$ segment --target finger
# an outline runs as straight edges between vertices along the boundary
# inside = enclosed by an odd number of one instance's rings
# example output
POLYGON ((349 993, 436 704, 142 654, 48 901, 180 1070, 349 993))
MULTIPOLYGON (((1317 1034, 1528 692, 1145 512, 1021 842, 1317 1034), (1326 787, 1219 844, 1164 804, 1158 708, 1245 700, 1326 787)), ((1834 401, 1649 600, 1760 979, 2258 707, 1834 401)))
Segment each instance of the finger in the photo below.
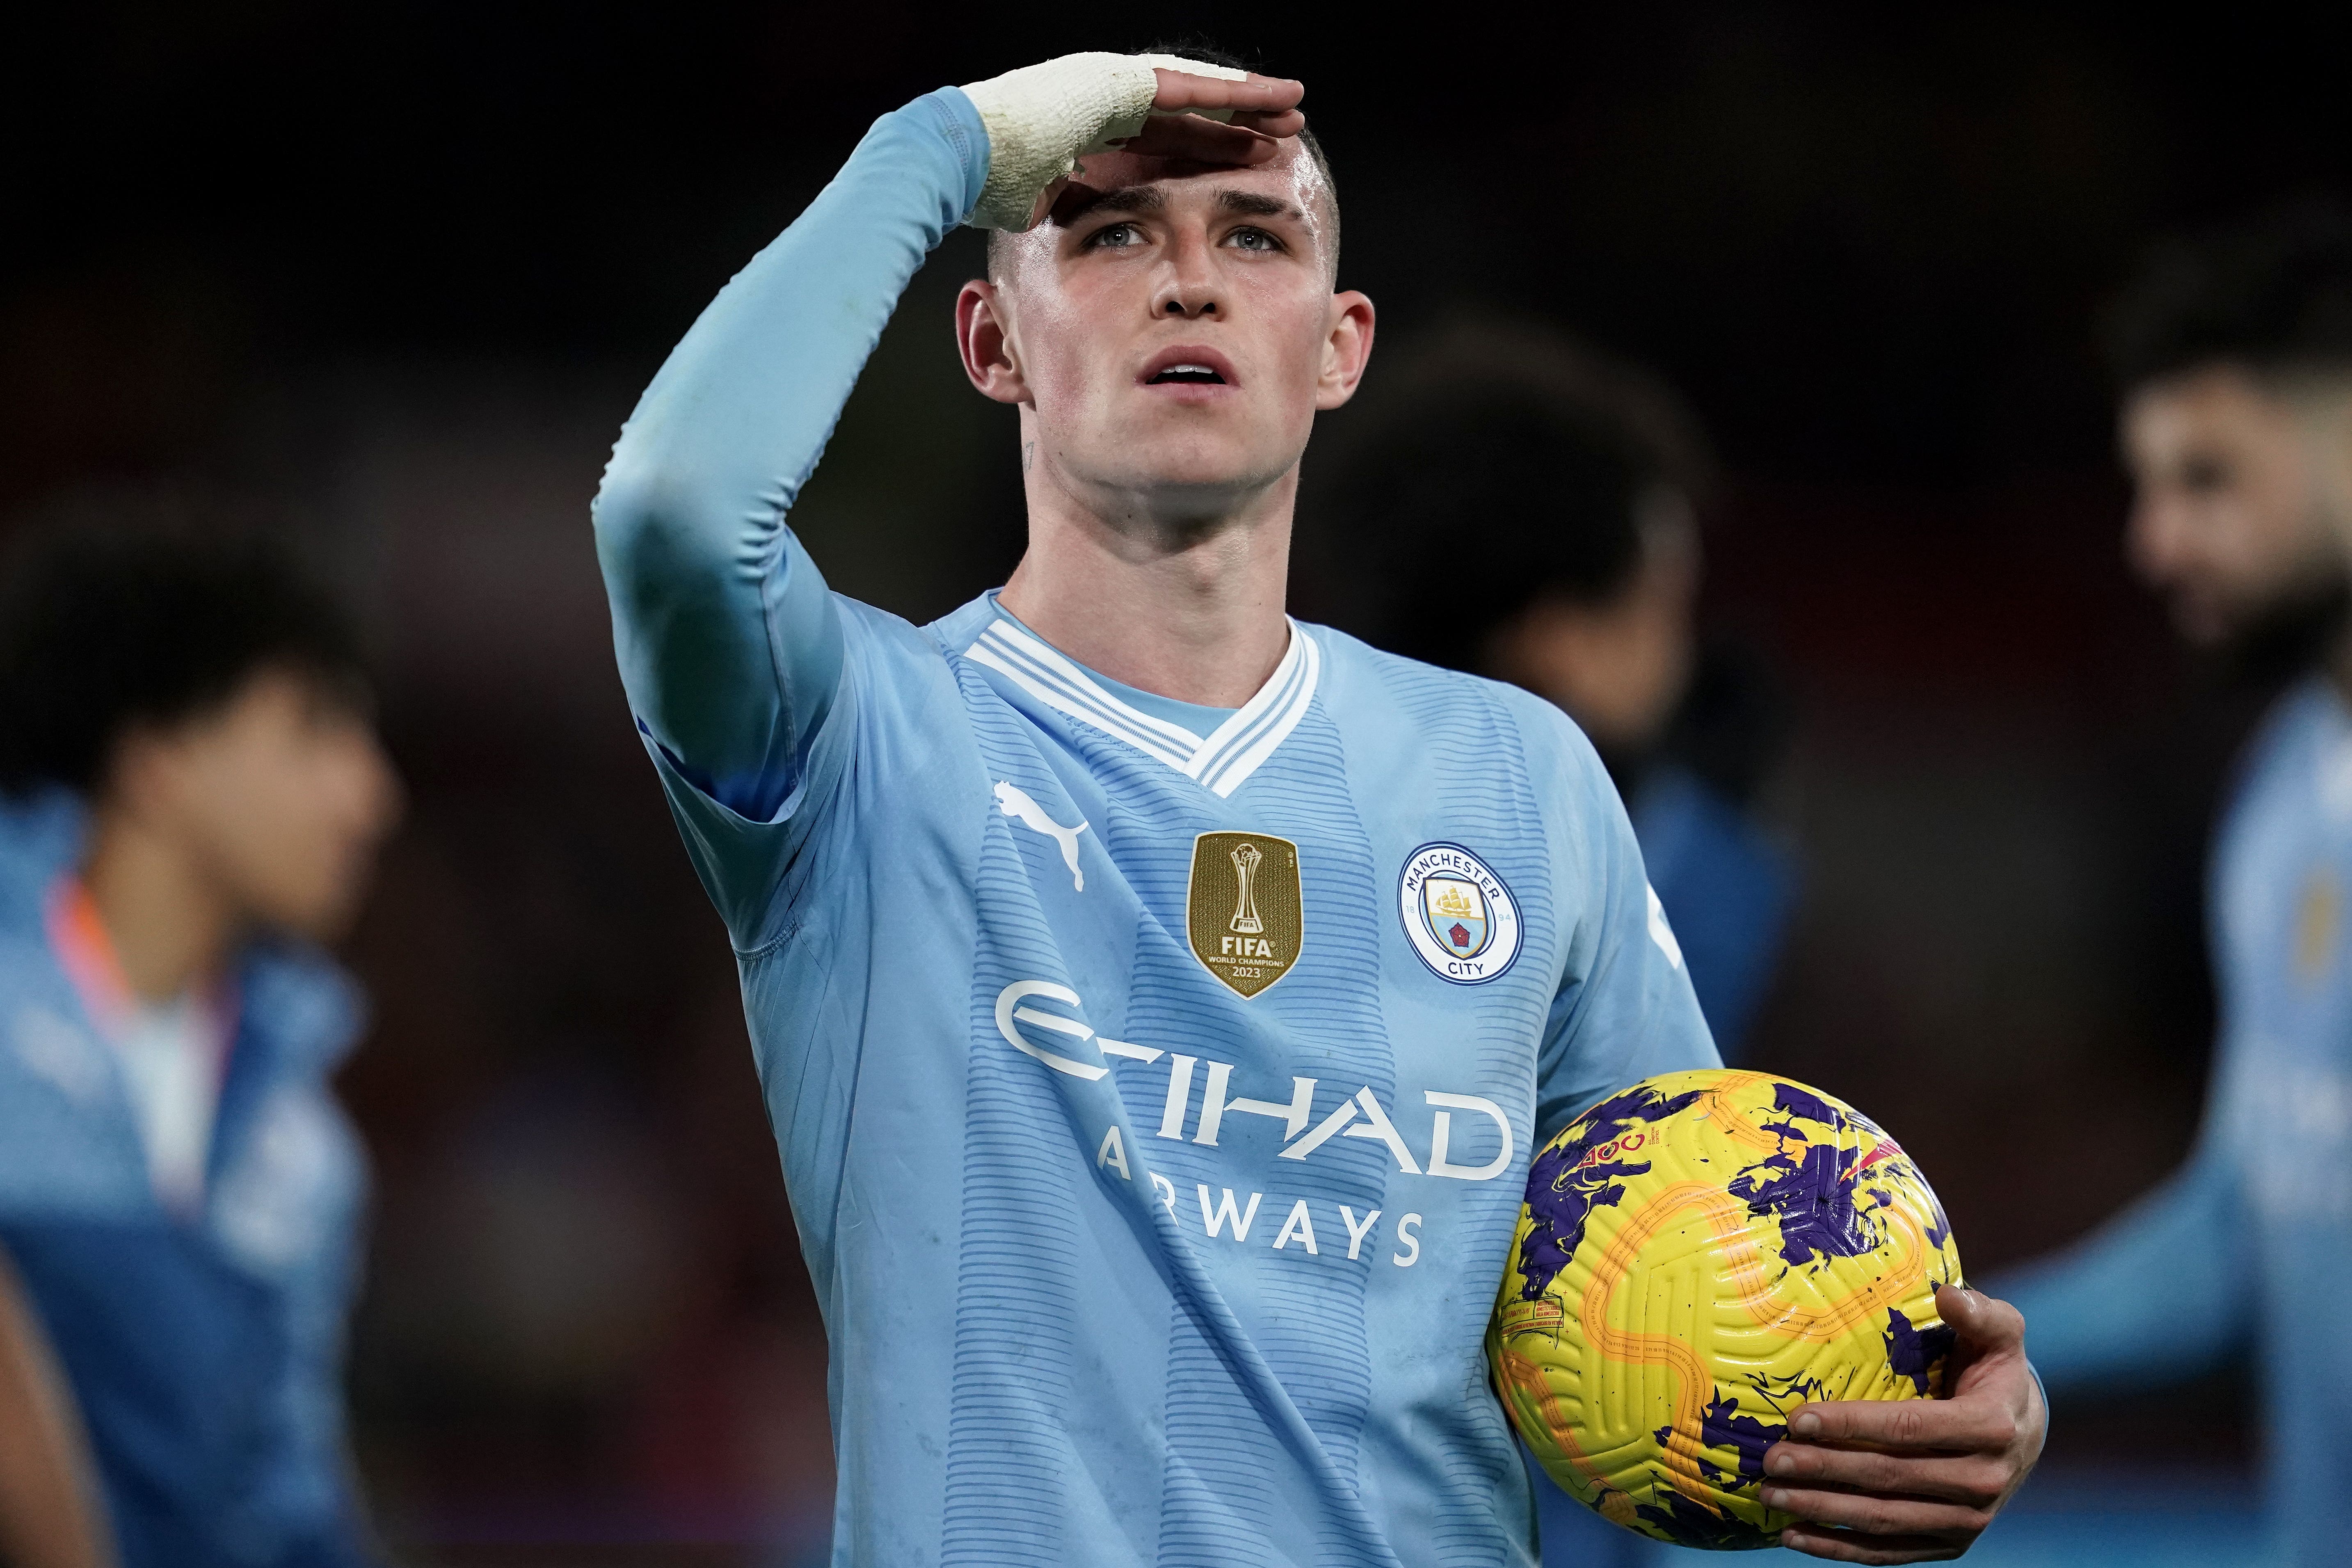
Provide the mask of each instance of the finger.
POLYGON ((1885 1494, 1899 1494, 1973 1508, 1990 1508, 1999 1502, 2010 1480, 2010 1468, 1990 1455, 1966 1455, 1946 1458, 1911 1458, 1864 1449, 1832 1449, 1794 1443, 1780 1443, 1766 1451, 1764 1468, 1769 1478, 1808 1485, 1826 1485, 1885 1494))
POLYGON ((1781 1544, 1800 1552, 1828 1560, 1867 1564, 1890 1564, 1955 1559, 1964 1554, 1969 1543, 1945 1542, 1931 1538, 1863 1536, 1792 1525, 1781 1533, 1781 1544))
POLYGON ((1992 1516, 1991 1510, 1913 1498, 1819 1488, 1767 1485, 1759 1495, 1765 1507, 1791 1514, 1800 1521, 1883 1535, 1923 1535, 1969 1540, 1987 1527, 1992 1516))
POLYGON ((1304 131, 1307 121, 1303 113, 1294 110, 1276 113, 1236 112, 1227 123, 1255 131, 1262 134, 1279 139, 1295 137, 1304 131))
POLYGON ((1251 75, 1236 80, 1155 68, 1158 91, 1153 103, 1155 111, 1172 112, 1199 109, 1274 113, 1295 110, 1304 98, 1304 84, 1293 79, 1251 75))
POLYGON ((1994 1399, 1964 1396, 1935 1400, 1839 1401, 1805 1404, 1792 1415, 1789 1429, 1793 1439, 1805 1444, 1865 1444, 1896 1451, 1956 1453, 2003 1451, 2016 1440, 2017 1415, 1994 1399))
POLYGON ((2021 1350, 2024 1339, 2024 1321, 2021 1313, 2008 1302, 1963 1287, 1948 1284, 1938 1286, 1936 1296, 1937 1312, 1957 1332, 1960 1346, 1975 1360, 2003 1351, 2021 1350))
POLYGON ((1266 162, 1276 155, 1279 144, 1273 139, 1244 127, 1228 125, 1190 115, 1154 115, 1139 133, 1126 143, 1125 150, 1143 155, 1208 163, 1245 165, 1266 162))
POLYGON ((1041 194, 1033 206, 1029 225, 1033 227, 1047 219, 1072 183, 1071 179, 1066 175, 1051 182, 1041 194))

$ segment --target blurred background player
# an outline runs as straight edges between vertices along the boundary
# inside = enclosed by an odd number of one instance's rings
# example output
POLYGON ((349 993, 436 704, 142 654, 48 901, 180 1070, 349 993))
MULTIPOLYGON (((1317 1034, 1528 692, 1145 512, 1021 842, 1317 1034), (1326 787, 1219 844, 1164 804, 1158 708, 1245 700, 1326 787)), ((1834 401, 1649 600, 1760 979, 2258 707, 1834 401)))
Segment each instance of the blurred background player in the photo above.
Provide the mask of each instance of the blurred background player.
POLYGON ((1349 558, 1336 564, 1349 628, 1395 653, 1514 683, 1565 709, 1592 742, 1626 802, 1653 885, 1672 924, 1720 1053, 1735 1062, 1783 940, 1796 886, 1794 858, 1759 815, 1759 801, 1786 746, 1786 705, 1754 656, 1727 643, 1701 641, 1696 617, 1701 563, 1697 510, 1709 468, 1704 441, 1685 408, 1655 380, 1580 350, 1540 327, 1462 323, 1418 346, 1378 383, 1339 465, 1327 509, 1349 558))
POLYGON ((2352 216, 2334 205, 2301 205, 2242 228, 2159 251, 2119 304, 2114 321, 2124 456, 2137 490, 2127 535, 2131 562, 2168 600, 2181 636, 2257 673, 2285 661, 2298 671, 2248 748, 2213 849, 2208 910, 2221 1013, 2210 1102, 2195 1151, 2174 1177, 2070 1252, 2008 1283, 2035 1329, 2035 1361, 2051 1385, 2147 1386, 2193 1376, 2252 1341, 2263 1367, 2269 1495, 2285 1560, 2308 1566, 2345 1561, 2344 1502, 2352 1498, 2352 1344, 2342 1332, 2343 1304, 2352 1298, 2352 963, 2347 963, 2346 900, 2352 884, 2352 646, 2347 631, 2346 552, 2352 525, 2352 216))
POLYGON ((375 737, 354 638, 339 612, 270 548, 130 533, 53 536, 20 557, 0 600, 0 779, 10 799, 0 823, 0 1557, 19 1568, 244 1564, 316 1568, 368 1561, 344 1451, 341 1360, 364 1186, 363 1157, 327 1084, 355 1037, 360 1005, 351 983, 311 945, 345 929, 401 793, 375 737))

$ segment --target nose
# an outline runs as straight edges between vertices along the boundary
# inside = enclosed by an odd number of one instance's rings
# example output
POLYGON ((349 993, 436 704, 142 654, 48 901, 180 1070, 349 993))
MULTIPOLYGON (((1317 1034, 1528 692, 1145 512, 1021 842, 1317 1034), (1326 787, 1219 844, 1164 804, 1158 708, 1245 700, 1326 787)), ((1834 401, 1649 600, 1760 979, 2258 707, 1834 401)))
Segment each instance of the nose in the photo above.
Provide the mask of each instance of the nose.
POLYGON ((1204 235, 1190 233, 1180 237, 1163 266, 1153 300, 1154 314, 1182 321, 1221 316, 1218 284, 1211 248, 1204 235))

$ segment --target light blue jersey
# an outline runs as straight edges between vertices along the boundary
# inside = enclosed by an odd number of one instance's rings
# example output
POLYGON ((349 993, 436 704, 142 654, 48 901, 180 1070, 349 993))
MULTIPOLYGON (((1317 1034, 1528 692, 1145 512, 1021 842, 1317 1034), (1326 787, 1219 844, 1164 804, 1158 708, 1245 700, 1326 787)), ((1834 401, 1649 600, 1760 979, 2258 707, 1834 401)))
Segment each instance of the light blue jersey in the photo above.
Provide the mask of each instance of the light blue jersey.
POLYGON ((1616 796, 1589 744, 1554 708, 1507 688, 1391 658, 1329 630, 1295 624, 1279 668, 1238 710, 1196 709, 1120 689, 1066 658, 985 596, 923 628, 829 594, 783 520, 908 277, 981 192, 988 144, 969 101, 947 89, 878 121, 834 184, 715 300, 658 374, 619 441, 594 514, 625 686, 683 835, 736 944, 756 1058, 830 1344, 838 1563, 1525 1564, 1534 1546, 1528 1487, 1481 1347, 1533 1148, 1602 1093, 1654 1072, 1714 1064, 1714 1050, 1616 796))
POLYGON ((348 1471, 341 1390, 343 1331, 355 1281, 366 1175, 361 1147, 328 1086, 358 1031, 358 998, 352 984, 313 952, 257 943, 238 955, 231 975, 235 1011, 200 1207, 175 1214, 158 1198, 120 1054, 109 1047, 103 1016, 71 976, 47 916, 81 849, 81 811, 58 795, 34 805, 0 804, 0 1239, 56 1349, 92 1446, 123 1568, 353 1568, 372 1559, 348 1471))
MULTIPOLYGON (((2347 939, 2347 898, 2352 898, 2352 716, 2330 683, 2314 678, 2283 699, 2250 752, 2239 789, 2218 838, 2210 900, 2221 1026, 2211 1100, 2196 1151, 2180 1173, 2075 1249, 2006 1285, 2025 1317, 2036 1367, 2060 1394, 2067 1384, 2148 1388, 2200 1373, 2251 1342, 2259 1351, 2266 1414, 2268 1485, 2283 1561, 2316 1568, 2352 1555, 2352 1340, 2342 1331, 2345 1304, 2352 1300, 2352 940, 2347 939)), ((2158 1447, 2194 1456, 2196 1432, 2161 1433, 2158 1447)))

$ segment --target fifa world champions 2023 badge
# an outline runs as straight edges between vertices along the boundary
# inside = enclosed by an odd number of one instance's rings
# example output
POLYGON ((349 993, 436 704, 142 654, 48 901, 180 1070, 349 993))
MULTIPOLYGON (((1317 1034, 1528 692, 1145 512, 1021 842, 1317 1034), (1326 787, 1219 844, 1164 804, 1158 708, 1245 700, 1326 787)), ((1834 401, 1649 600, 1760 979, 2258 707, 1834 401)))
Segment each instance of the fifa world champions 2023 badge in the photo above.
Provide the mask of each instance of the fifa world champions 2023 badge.
POLYGON ((1426 966, 1444 980, 1461 984, 1482 984, 1502 976, 1516 961, 1521 947, 1521 924, 1515 900, 1501 878, 1473 852, 1454 843, 1434 842, 1415 848, 1403 863, 1399 884, 1400 916, 1407 940, 1426 966))
POLYGON ((1298 959, 1304 940, 1303 903, 1297 847, 1293 841, 1268 835, 1240 832, 1211 832, 1197 836, 1189 880, 1187 927, 1191 950, 1207 971, 1243 997, 1254 997, 1284 977, 1298 959))

